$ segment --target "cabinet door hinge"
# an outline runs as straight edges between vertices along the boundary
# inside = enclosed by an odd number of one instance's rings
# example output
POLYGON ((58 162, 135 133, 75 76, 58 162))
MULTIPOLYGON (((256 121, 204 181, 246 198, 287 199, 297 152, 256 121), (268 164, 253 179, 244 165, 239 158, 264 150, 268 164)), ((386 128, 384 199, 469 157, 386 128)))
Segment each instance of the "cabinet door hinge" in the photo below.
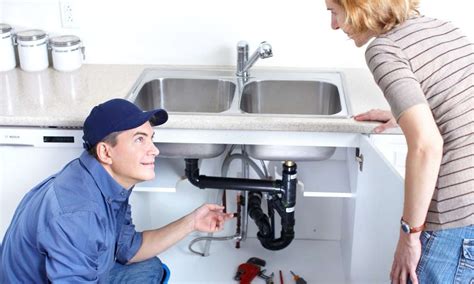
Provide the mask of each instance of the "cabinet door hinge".
POLYGON ((364 158, 362 153, 360 153, 360 149, 358 148, 356 148, 355 156, 355 160, 358 162, 359 166, 359 169, 362 173, 363 169, 363 166, 364 158))

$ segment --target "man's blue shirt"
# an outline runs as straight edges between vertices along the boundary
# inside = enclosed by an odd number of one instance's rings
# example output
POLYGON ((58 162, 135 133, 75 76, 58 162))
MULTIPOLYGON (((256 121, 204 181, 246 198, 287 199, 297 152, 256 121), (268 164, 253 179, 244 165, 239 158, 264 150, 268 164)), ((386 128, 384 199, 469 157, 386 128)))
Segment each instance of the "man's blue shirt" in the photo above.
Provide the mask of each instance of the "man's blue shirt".
POLYGON ((25 195, 18 207, 3 240, 0 258, 0 283, 91 282, 107 282, 108 273, 116 261, 125 264, 137 253, 142 242, 142 234, 135 231, 128 202, 131 191, 123 188, 114 180, 97 160, 85 151, 79 158, 72 161, 59 172, 42 182, 25 195))

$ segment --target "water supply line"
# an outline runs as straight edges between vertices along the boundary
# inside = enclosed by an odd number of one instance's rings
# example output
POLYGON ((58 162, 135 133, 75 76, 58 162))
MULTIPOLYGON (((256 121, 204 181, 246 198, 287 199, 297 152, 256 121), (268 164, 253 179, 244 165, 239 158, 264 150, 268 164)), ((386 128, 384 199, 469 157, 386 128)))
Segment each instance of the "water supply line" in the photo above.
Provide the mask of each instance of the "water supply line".
MULTIPOLYGON (((214 237, 212 232, 205 236, 196 238, 191 241, 188 247, 189 250, 194 253, 203 256, 208 256, 209 254, 211 240, 219 241, 236 240, 236 248, 240 248, 240 241, 245 241, 247 234, 247 229, 248 219, 247 206, 248 202, 244 202, 248 197, 248 192, 245 192, 244 197, 237 195, 237 219, 236 232, 234 235, 222 237, 214 237), (199 252, 192 248, 194 244, 201 241, 206 241, 203 252, 199 252), (244 208, 242 212, 242 207, 244 208)), ((268 179, 268 172, 263 161, 261 161, 263 172, 253 160, 249 158, 245 151, 244 146, 242 146, 242 154, 232 153, 236 146, 237 145, 232 145, 223 161, 221 169, 221 176, 226 177, 228 173, 231 162, 237 159, 242 160, 242 169, 243 177, 248 178, 249 176, 249 165, 261 179, 268 179)), ((218 191, 215 203, 219 203, 223 198, 225 190, 218 191)))
POLYGON ((198 159, 185 159, 186 166, 185 171, 186 176, 193 185, 202 189, 207 188, 235 190, 245 191, 249 192, 249 199, 245 201, 249 203, 249 215, 256 223, 259 230, 257 237, 263 246, 270 250, 279 250, 288 246, 294 238, 294 228, 295 222, 294 215, 296 200, 296 187, 297 183, 296 174, 296 163, 289 161, 283 162, 282 180, 266 180, 207 176, 199 174, 198 159), (269 214, 272 216, 274 210, 280 215, 282 228, 281 233, 279 238, 275 238, 274 231, 274 227, 272 223, 261 209, 261 196, 262 192, 266 192, 270 194, 269 203, 269 214), (252 197, 252 203, 249 202, 252 197))

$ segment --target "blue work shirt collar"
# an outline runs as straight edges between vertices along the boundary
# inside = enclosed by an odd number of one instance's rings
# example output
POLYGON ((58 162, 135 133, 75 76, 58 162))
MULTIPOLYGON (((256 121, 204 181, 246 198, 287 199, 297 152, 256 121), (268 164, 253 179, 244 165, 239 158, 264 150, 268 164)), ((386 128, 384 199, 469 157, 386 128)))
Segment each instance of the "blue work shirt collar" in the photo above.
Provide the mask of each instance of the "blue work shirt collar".
POLYGON ((132 191, 133 187, 127 190, 120 185, 105 169, 99 162, 96 158, 91 155, 85 150, 81 155, 79 159, 81 163, 87 170, 90 173, 98 187, 107 201, 111 204, 115 201, 121 203, 128 199, 132 191))

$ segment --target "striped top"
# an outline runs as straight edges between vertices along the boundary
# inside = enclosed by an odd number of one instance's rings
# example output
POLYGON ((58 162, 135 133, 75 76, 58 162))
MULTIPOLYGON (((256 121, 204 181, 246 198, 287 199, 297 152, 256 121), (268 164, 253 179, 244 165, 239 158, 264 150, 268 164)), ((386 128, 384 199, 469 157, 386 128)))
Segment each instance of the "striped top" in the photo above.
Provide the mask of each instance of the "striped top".
POLYGON ((427 216, 426 223, 427 230, 436 230, 466 226, 474 224, 474 60, 473 45, 459 30, 450 23, 422 16, 416 16, 373 40, 366 50, 366 60, 376 82, 383 92, 397 120, 404 111, 416 104, 428 104, 444 141, 443 155, 438 178, 427 216))

